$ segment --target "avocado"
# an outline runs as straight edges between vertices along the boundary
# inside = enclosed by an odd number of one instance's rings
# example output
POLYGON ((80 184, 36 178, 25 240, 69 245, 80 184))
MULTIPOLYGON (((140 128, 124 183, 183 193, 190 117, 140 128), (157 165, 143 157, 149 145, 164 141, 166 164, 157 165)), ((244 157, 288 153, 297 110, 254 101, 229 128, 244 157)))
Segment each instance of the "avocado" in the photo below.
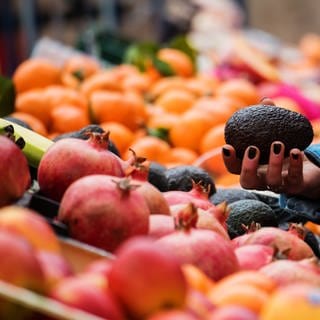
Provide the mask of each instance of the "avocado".
POLYGON ((225 201, 228 205, 234 202, 239 200, 250 199, 259 200, 257 196, 254 193, 244 189, 240 188, 217 188, 216 192, 209 198, 210 202, 211 202, 216 205, 221 203, 225 201))
POLYGON ((233 238, 241 235, 245 233, 245 226, 249 227, 253 223, 257 223, 263 226, 278 226, 278 220, 276 214, 270 206, 263 202, 259 200, 249 199, 244 199, 233 202, 227 206, 230 210, 229 215, 226 221, 230 238, 233 238))
POLYGON ((167 180, 165 172, 166 171, 166 167, 154 161, 151 161, 150 163, 148 175, 148 181, 158 189, 162 192, 164 192, 168 191, 168 187, 167 180))
MULTIPOLYGON (((106 132, 98 125, 94 124, 90 124, 90 125, 84 127, 79 130, 70 132, 56 136, 53 140, 55 142, 62 139, 67 138, 76 138, 84 140, 88 139, 87 131, 88 132, 92 132, 101 133, 106 132)), ((109 139, 108 150, 109 150, 115 154, 120 157, 120 155, 119 151, 116 146, 111 139, 110 141, 109 139)))
POLYGON ((296 148, 303 150, 311 144, 314 135, 312 126, 310 122, 305 116, 300 113, 276 106, 270 105, 254 105, 243 108, 235 112, 228 120, 225 126, 224 134, 226 143, 231 145, 235 148, 237 157, 241 159, 243 158, 246 148, 251 145, 258 147, 260 151, 260 164, 267 164, 269 159, 270 146, 273 141, 280 141, 284 143, 285 147, 285 157, 289 156, 289 152, 292 148, 296 148))
POLYGON ((201 182, 202 186, 209 189, 209 196, 212 196, 216 191, 216 187, 214 182, 212 178, 209 173, 205 170, 196 166, 190 165, 180 165, 173 167, 169 168, 165 171, 168 185, 168 190, 172 190, 191 191, 193 184, 192 180, 196 183, 201 182))

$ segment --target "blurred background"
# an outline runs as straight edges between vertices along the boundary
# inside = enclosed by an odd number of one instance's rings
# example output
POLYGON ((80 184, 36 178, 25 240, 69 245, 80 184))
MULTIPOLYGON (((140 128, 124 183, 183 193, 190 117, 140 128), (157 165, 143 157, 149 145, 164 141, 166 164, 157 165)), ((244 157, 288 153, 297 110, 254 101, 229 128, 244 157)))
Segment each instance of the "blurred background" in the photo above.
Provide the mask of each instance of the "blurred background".
MULTIPOLYGON (((31 55, 39 39, 48 38, 73 48, 80 48, 94 55, 99 55, 100 45, 97 41, 97 35, 104 35, 100 40, 105 42, 113 50, 121 51, 126 44, 135 41, 154 41, 158 43, 162 43, 179 34, 188 34, 193 44, 201 49, 219 45, 226 37, 226 30, 237 28, 248 28, 260 30, 273 37, 289 44, 296 44, 305 32, 320 32, 320 8, 318 0, 258 0, 118 0, 0 0, 0 54, 1 72, 9 77, 18 64, 31 55)), ((111 62, 117 62, 117 51, 112 58, 112 52, 110 58, 111 62)))

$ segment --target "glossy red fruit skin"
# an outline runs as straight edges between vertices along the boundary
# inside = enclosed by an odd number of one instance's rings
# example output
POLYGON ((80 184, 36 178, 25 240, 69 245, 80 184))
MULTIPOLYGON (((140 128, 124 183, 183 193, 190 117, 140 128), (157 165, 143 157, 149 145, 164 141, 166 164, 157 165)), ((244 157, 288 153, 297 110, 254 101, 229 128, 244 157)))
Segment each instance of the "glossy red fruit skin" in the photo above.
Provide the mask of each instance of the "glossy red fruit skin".
POLYGON ((150 211, 144 199, 130 182, 129 178, 118 178, 113 176, 103 175, 90 175, 81 178, 74 182, 66 191, 61 201, 57 219, 67 225, 69 230, 70 236, 78 240, 105 250, 112 252, 125 240, 133 236, 140 235, 146 235, 149 230, 149 221, 150 211))
POLYGON ((121 159, 113 153, 107 149, 108 141, 108 136, 104 138, 104 133, 94 135, 87 140, 83 140, 75 138, 65 138, 54 143, 47 151, 42 158, 39 165, 37 179, 40 187, 41 193, 50 198, 57 201, 61 200, 62 196, 71 183, 84 176, 92 174, 106 174, 121 177, 125 176, 121 159))
POLYGON ((27 160, 21 149, 15 144, 12 140, 5 136, 0 136, 0 203, 0 207, 14 203, 18 199, 20 198, 29 187, 31 183, 31 177, 29 168, 27 160))
POLYGON ((110 290, 128 313, 130 319, 145 319, 152 314, 165 308, 169 309, 182 308, 186 301, 188 286, 180 264, 176 257, 160 246, 156 246, 151 238, 142 236, 129 239, 122 244, 116 252, 116 258, 112 264, 108 277, 110 290))

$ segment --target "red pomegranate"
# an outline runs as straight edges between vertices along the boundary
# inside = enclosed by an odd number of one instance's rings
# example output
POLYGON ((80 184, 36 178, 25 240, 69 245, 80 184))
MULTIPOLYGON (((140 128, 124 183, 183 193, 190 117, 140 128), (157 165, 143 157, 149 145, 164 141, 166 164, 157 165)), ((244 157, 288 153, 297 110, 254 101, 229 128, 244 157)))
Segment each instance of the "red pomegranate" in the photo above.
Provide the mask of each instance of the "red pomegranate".
POLYGON ((162 237, 156 241, 156 244, 163 246, 170 252, 176 255, 181 262, 182 263, 186 263, 193 264, 203 271, 207 275, 211 278, 216 281, 238 270, 239 270, 239 264, 232 245, 231 240, 226 239, 218 233, 214 231, 205 229, 196 229, 196 226, 198 218, 196 211, 188 211, 184 210, 177 215, 176 222, 176 231, 172 233, 162 237))
POLYGON ((60 201, 65 191, 71 183, 80 178, 92 174, 103 174, 121 177, 125 176, 122 164, 122 160, 112 152, 107 149, 109 141, 109 132, 107 133, 89 133, 89 140, 84 140, 73 138, 67 138, 59 140, 52 145, 44 155, 40 162, 38 170, 38 182, 40 187, 40 191, 45 195, 54 200, 60 201))
POLYGON ((12 203, 21 197, 28 188, 31 182, 31 178, 27 160, 21 149, 16 145, 14 141, 9 138, 5 136, 0 136, 0 177, 1 175, 0 184, 0 207, 3 206, 8 205, 12 203))
POLYGON ((80 178, 70 185, 63 196, 61 201, 57 219, 67 225, 71 236, 76 239, 88 244, 113 252, 122 241, 136 235, 144 235, 148 234, 149 228, 149 219, 150 211, 144 199, 136 190, 139 186, 133 184, 129 178, 121 178, 105 175, 91 175, 80 178))

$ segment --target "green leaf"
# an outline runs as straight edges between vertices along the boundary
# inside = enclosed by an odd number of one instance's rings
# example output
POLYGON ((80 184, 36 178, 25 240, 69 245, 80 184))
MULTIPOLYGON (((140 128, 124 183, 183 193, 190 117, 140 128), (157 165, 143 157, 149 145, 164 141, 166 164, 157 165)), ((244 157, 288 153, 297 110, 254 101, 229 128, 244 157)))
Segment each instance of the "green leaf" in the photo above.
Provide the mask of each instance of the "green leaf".
POLYGON ((137 43, 132 45, 128 47, 124 55, 124 61, 122 62, 132 64, 138 67, 141 71, 145 71, 147 62, 153 59, 158 51, 159 47, 157 44, 149 42, 145 42, 141 43, 137 43))
POLYGON ((169 64, 161 60, 156 57, 152 57, 154 58, 152 59, 154 67, 159 71, 161 75, 166 76, 172 76, 176 74, 169 64))
POLYGON ((15 98, 16 94, 14 85, 11 79, 0 76, 0 117, 3 117, 8 115, 14 111, 15 102, 15 98))
POLYGON ((160 127, 158 128, 149 128, 147 129, 147 133, 149 136, 153 136, 161 139, 169 143, 169 129, 160 127))

